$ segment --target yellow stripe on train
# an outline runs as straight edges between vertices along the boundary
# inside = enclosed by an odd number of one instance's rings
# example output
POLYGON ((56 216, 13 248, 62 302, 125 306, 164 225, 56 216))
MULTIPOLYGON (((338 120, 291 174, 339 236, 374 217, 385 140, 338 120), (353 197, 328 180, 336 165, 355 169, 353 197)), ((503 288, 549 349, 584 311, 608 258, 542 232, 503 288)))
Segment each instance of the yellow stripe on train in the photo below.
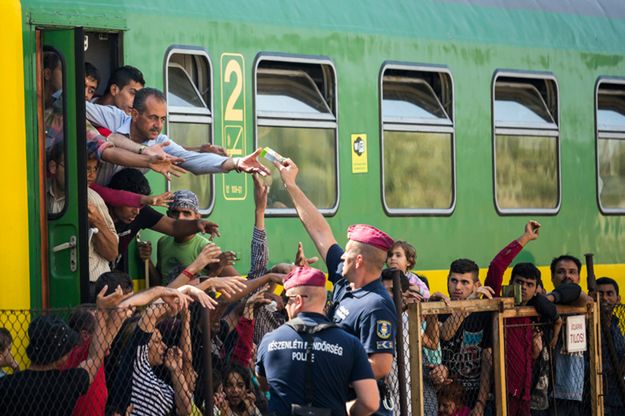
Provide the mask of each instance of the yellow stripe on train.
POLYGON ((30 290, 28 224, 27 174, 24 103, 24 76, 22 34, 22 16, 20 2, 16 0, 0 0, 0 13, 3 17, 0 29, 0 37, 3 41, 3 62, 0 66, 0 77, 3 81, 2 90, 3 90, 2 147, 3 156, 0 168, 1 187, 5 202, 2 207, 3 224, 0 228, 0 264, 2 268, 0 275, 0 309, 30 309, 30 290))

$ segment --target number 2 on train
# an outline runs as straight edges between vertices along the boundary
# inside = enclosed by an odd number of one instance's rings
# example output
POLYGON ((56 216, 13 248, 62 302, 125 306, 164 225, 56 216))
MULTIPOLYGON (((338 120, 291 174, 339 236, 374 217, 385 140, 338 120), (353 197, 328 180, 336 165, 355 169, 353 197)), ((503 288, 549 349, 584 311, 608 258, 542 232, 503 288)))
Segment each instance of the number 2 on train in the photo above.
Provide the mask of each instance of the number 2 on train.
POLYGON ((230 59, 226 65, 224 73, 224 84, 228 84, 235 82, 234 87, 231 92, 226 105, 224 116, 225 121, 230 121, 243 122, 243 110, 240 108, 235 108, 237 102, 243 90, 243 82, 244 82, 241 64, 237 59, 230 59))

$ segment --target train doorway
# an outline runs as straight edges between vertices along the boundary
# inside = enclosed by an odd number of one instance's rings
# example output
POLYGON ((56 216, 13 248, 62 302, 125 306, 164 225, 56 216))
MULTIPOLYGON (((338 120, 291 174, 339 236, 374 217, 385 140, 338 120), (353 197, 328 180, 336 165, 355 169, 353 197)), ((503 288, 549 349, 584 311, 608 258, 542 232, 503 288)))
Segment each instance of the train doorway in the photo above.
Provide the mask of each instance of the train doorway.
POLYGON ((38 102, 39 176, 41 255, 41 307, 63 307, 89 301, 89 259, 88 244, 90 233, 87 212, 87 195, 86 164, 87 158, 85 102, 85 63, 87 59, 103 73, 97 93, 104 91, 109 74, 119 63, 119 35, 115 33, 86 32, 81 28, 42 28, 37 31, 37 90, 38 102))

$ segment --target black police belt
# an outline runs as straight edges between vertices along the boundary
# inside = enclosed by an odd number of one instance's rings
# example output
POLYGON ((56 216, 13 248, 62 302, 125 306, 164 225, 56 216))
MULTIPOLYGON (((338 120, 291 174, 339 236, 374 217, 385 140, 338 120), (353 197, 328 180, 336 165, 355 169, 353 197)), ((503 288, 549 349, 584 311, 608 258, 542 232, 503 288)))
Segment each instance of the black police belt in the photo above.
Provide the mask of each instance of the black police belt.
POLYGON ((313 325, 308 325, 300 318, 296 317, 286 323, 298 333, 303 336, 307 343, 306 353, 305 390, 305 397, 306 405, 291 404, 291 415, 296 416, 331 416, 332 412, 331 409, 323 408, 313 407, 314 394, 314 390, 312 372, 312 356, 314 339, 313 335, 329 328, 338 327, 333 323, 324 323, 313 325))

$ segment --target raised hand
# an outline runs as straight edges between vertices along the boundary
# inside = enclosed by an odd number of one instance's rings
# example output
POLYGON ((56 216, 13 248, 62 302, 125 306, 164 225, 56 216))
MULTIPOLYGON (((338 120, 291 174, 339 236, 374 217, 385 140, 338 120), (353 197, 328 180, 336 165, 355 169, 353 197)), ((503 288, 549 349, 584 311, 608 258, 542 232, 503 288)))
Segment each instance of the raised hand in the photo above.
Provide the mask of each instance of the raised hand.
POLYGON ((298 249, 296 253, 294 264, 299 267, 308 267, 319 260, 315 255, 315 257, 307 258, 304 253, 303 247, 301 242, 298 242, 298 249))
POLYGON ((177 165, 170 159, 152 159, 152 157, 148 163, 148 167, 154 171, 159 173, 165 177, 168 181, 171 179, 171 175, 178 177, 188 172, 185 169, 177 165))
POLYGON ((539 230, 541 226, 541 224, 536 221, 532 220, 531 220, 525 225, 524 234, 527 235, 530 241, 535 240, 539 237, 539 230))
POLYGON ((493 289, 488 286, 481 286, 476 289, 474 293, 467 298, 470 299, 479 299, 480 296, 483 296, 484 298, 493 299, 494 294, 495 294, 493 289))
POLYGON ((225 394, 222 389, 221 391, 217 391, 214 395, 214 404, 217 409, 219 409, 222 415, 230 415, 232 414, 225 394))
POLYGON ((172 196, 172 192, 168 191, 159 195, 152 196, 146 195, 141 196, 141 203, 144 205, 159 206, 167 208, 172 201, 173 201, 172 196))
POLYGON ((165 355, 164 360, 164 364, 167 369, 171 371, 181 371, 183 366, 182 353, 178 347, 175 346, 168 349, 165 355))
POLYGON ((234 276, 230 277, 217 277, 211 278, 206 281, 206 285, 212 288, 216 291, 220 292, 227 297, 232 296, 245 290, 246 286, 244 282, 246 282, 246 278, 239 276, 234 276))
POLYGON ((265 293, 268 288, 268 284, 259 289, 254 295, 250 296, 246 302, 243 312, 243 316, 248 319, 253 319, 254 315, 254 310, 257 305, 262 305, 271 303, 272 300, 265 297, 265 293))
POLYGON ((416 285, 410 285, 407 291, 403 292, 402 295, 403 300, 405 304, 407 304, 419 302, 423 301, 424 299, 420 292, 419 287, 416 285))
POLYGON ((189 303, 193 301, 191 297, 183 293, 176 289, 168 288, 163 288, 164 293, 161 296, 162 300, 169 306, 172 311, 176 313, 183 309, 187 308, 189 303))
POLYGON ((219 257, 219 262, 212 265, 210 269, 210 276, 219 276, 224 269, 224 268, 228 266, 232 266, 237 259, 235 252, 231 251, 226 251, 220 253, 219 257))
POLYGON ((201 220, 197 220, 198 230, 198 231, 206 234, 210 234, 210 238, 211 240, 215 238, 216 236, 220 236, 219 230, 218 229, 219 225, 215 223, 209 221, 201 220))
POLYGON ((531 220, 524 226, 524 232, 517 240, 521 246, 525 246, 529 242, 535 240, 539 237, 539 230, 541 226, 537 221, 531 220))
POLYGON ((214 299, 209 296, 203 291, 194 286, 186 285, 179 288, 178 290, 182 293, 188 296, 198 302, 204 307, 209 309, 214 310, 217 303, 214 299))
POLYGON ((296 182, 296 178, 298 174, 299 170, 297 166, 291 159, 287 158, 281 164, 274 161, 274 166, 279 170, 281 178, 286 187, 293 186, 296 182))
POLYGON ((213 243, 209 243, 203 247, 201 251, 191 265, 187 268, 191 273, 196 274, 203 270, 207 265, 220 263, 220 256, 222 253, 220 247, 213 243))
POLYGON ((447 367, 441 364, 437 365, 430 364, 426 367, 430 369, 429 376, 430 380, 434 386, 438 387, 446 384, 450 384, 454 381, 449 378, 449 372, 447 367))
POLYGON ((243 171, 247 173, 257 173, 262 176, 266 176, 270 174, 270 171, 263 165, 258 161, 258 157, 263 149, 259 147, 256 151, 251 154, 241 158, 235 159, 235 165, 238 170, 243 171))
POLYGON ((262 276, 262 278, 266 276, 269 280, 268 281, 269 284, 278 284, 283 285, 284 283, 284 279, 287 275, 280 273, 267 273, 267 274, 262 276))
POLYGON ((451 299, 446 295, 440 292, 435 292, 430 295, 429 301, 431 302, 438 301, 442 301, 444 302, 446 306, 451 306, 451 299))
POLYGON ((173 156, 165 152, 164 147, 169 146, 171 142, 167 139, 166 141, 150 146, 145 147, 142 152, 143 155, 149 156, 151 160, 168 160, 172 163, 177 164, 184 162, 184 159, 179 157, 173 156))
POLYGON ((98 294, 96 300, 96 307, 99 309, 111 309, 116 308, 121 301, 124 297, 123 291, 119 285, 117 287, 114 292, 108 295, 105 295, 108 289, 108 285, 105 285, 102 289, 98 294))
POLYGON ((103 219, 98 209, 90 202, 88 202, 87 211, 88 217, 88 221, 90 225, 94 225, 94 224, 103 222, 103 219))
POLYGON ((137 243, 138 252, 139 254, 139 258, 143 261, 144 261, 151 258, 152 250, 152 246, 150 241, 142 241, 137 243))

